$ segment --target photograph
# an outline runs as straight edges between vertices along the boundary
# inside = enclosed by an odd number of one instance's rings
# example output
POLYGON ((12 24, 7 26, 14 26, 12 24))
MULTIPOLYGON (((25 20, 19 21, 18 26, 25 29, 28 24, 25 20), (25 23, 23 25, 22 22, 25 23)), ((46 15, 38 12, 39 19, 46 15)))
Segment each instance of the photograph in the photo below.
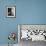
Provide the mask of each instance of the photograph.
POLYGON ((7 17, 16 17, 16 7, 14 6, 7 6, 6 10, 7 12, 7 17))

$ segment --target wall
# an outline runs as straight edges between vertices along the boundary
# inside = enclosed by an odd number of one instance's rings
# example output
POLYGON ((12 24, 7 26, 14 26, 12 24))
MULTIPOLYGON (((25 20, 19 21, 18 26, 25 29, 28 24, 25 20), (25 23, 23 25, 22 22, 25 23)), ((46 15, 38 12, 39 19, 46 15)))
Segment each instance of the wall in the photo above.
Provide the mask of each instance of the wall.
MULTIPOLYGON (((11 33, 11 31, 14 32, 12 31, 16 32, 16 35, 18 31, 17 30, 17 24, 46 24, 46 0, 0 0, 3 2, 0 2, 0 44, 3 43, 3 44, 8 43, 8 41, 7 37, 10 31, 11 33), (6 18, 5 15, 5 11, 6 7, 4 6, 9 5, 11 4, 16 4, 16 18, 6 18)), ((17 39, 16 42, 17 44, 17 39)))
POLYGON ((18 23, 23 24, 46 24, 46 0, 16 0, 16 4, 17 8, 16 6, 17 10, 16 8, 17 12, 16 10, 17 16, 18 17, 20 22, 18 23))
MULTIPOLYGON (((5 11, 6 13, 5 9, 6 11, 6 6, 9 5, 16 5, 16 0, 1 0, 0 5, 0 44, 7 44, 9 42, 8 38, 8 34, 11 32, 16 32, 16 36, 17 35, 17 31, 18 32, 16 28, 17 28, 17 17, 15 18, 6 18, 6 14, 5 11)), ((17 39, 17 37, 15 42, 17 43, 18 42, 17 39)))

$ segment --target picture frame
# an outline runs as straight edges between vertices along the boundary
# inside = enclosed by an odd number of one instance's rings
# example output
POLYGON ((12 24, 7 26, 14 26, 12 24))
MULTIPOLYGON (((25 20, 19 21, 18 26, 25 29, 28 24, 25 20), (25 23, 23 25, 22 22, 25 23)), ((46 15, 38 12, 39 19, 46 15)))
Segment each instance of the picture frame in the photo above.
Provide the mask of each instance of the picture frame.
POLYGON ((6 17, 12 18, 16 18, 16 5, 10 5, 6 6, 6 17))

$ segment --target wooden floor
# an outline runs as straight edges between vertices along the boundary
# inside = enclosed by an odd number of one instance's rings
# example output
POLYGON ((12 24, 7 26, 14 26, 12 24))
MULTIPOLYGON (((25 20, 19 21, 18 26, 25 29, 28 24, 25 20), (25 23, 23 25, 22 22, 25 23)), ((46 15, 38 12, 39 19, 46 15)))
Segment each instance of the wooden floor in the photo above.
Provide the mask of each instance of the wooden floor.
MULTIPOLYGON (((46 42, 41 41, 37 41, 33 42, 31 40, 25 41, 27 40, 21 40, 19 44, 15 44, 14 46, 46 46, 46 42)), ((0 46, 8 46, 8 44, 0 44, 0 46)), ((10 46, 11 46, 11 45, 10 44, 10 46)))
POLYGON ((46 46, 46 42, 44 41, 36 41, 32 42, 31 40, 25 41, 27 40, 21 40, 19 46, 46 46))

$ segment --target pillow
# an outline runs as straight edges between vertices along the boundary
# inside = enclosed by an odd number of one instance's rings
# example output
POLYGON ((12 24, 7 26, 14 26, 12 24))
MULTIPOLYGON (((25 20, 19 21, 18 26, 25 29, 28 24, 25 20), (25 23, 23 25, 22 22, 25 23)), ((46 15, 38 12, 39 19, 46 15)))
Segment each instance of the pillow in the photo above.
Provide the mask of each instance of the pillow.
POLYGON ((26 38, 28 38, 28 30, 21 30, 21 36, 22 34, 21 39, 26 38))

